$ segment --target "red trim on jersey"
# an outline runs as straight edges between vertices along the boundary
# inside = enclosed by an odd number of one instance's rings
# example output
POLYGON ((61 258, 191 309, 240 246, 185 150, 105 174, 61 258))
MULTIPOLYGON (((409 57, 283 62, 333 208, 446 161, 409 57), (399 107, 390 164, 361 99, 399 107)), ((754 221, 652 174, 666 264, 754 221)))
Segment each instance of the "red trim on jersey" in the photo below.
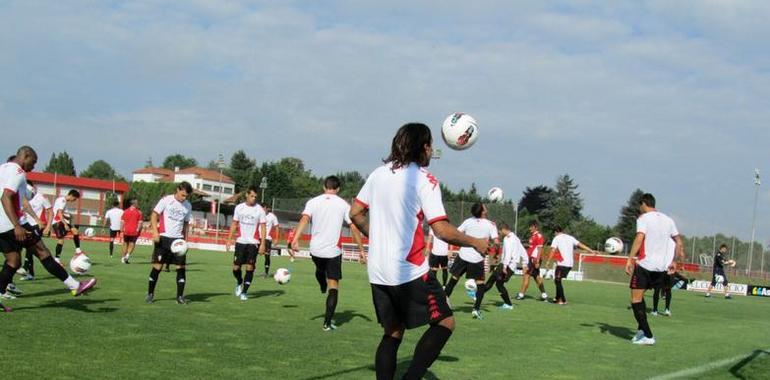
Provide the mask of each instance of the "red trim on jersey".
POLYGON ((360 205, 365 208, 369 208, 369 205, 357 198, 355 198, 354 201, 360 205))
POLYGON ((424 215, 421 210, 416 216, 418 220, 417 226, 415 230, 412 244, 409 252, 405 260, 417 266, 421 266, 425 259, 425 257, 423 253, 425 249, 425 241, 423 229, 423 225, 424 215))
POLYGON ((640 248, 637 256, 638 260, 639 261, 643 260, 646 256, 645 247, 645 238, 642 238, 642 240, 640 248))
POLYGON ((162 213, 160 214, 159 215, 159 219, 160 219, 158 228, 159 234, 165 232, 164 219, 164 214, 162 213))
POLYGON ((427 223, 430 225, 439 221, 446 220, 448 220, 448 216, 444 215, 444 216, 437 217, 430 220, 427 223))
POLYGON ((564 261, 564 259, 563 257, 558 249, 555 249, 554 252, 554 257, 557 262, 559 262, 559 263, 564 261))
POLYGON ((21 218, 24 214, 21 207, 19 200, 19 195, 15 193, 14 193, 11 198, 13 203, 13 207, 16 214, 17 218, 21 218))

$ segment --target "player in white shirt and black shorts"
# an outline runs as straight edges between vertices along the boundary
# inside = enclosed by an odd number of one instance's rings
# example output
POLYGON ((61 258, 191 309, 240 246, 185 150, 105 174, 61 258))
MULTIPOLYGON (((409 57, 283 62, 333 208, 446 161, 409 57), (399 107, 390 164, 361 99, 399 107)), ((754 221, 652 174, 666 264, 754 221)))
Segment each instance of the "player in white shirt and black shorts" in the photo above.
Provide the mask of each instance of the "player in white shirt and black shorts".
POLYGON ((339 282, 342 278, 342 267, 341 231, 343 222, 350 225, 352 235, 360 250, 360 261, 365 262, 365 255, 359 231, 352 224, 349 216, 350 205, 337 195, 341 185, 339 178, 335 176, 329 176, 324 179, 324 193, 310 200, 306 204, 296 229, 295 236, 292 242, 292 249, 299 250, 299 239, 308 223, 312 222, 311 230, 310 253, 316 268, 315 275, 320 287, 321 293, 326 293, 328 288, 323 331, 331 331, 337 328, 332 320, 338 300, 338 290, 339 282))
POLYGON ((625 268, 626 273, 631 276, 630 284, 631 294, 631 306, 638 325, 637 334, 632 338, 632 343, 642 345, 654 345, 655 341, 647 320, 644 294, 646 290, 662 286, 666 272, 673 274, 677 268, 677 264, 674 260, 674 255, 678 256, 680 261, 684 259, 684 246, 680 235, 673 220, 664 214, 656 210, 656 200, 652 194, 646 193, 641 196, 640 207, 641 215, 637 220, 637 232, 625 268), (674 250, 669 249, 671 239, 674 239, 676 245, 674 250))
POLYGON ((513 275, 519 262, 523 260, 525 266, 527 263, 527 256, 526 251, 519 239, 506 223, 501 223, 499 227, 501 236, 503 237, 502 246, 502 257, 490 277, 485 286, 485 291, 489 291, 494 286, 496 286, 504 302, 499 309, 506 310, 513 309, 513 305, 505 285, 513 275))
POLYGON ((429 266, 433 274, 437 276, 437 271, 442 270, 442 286, 446 285, 448 277, 448 259, 449 247, 447 243, 436 237, 432 229, 430 229, 428 240, 426 246, 426 250, 429 250, 429 266))
POLYGON ((228 237, 226 241, 226 251, 230 250, 234 233, 238 233, 235 247, 232 271, 236 281, 235 295, 243 301, 248 299, 247 292, 253 280, 257 255, 264 255, 266 251, 265 236, 266 236, 265 211, 257 202, 257 188, 252 186, 246 192, 245 201, 235 207, 233 219, 228 237), (242 265, 246 265, 246 275, 244 280, 241 270, 242 265))
POLYGON ((418 343, 404 379, 420 379, 436 359, 453 332, 455 323, 446 295, 437 279, 432 275, 425 257, 424 222, 430 225, 437 237, 451 244, 463 247, 472 246, 479 252, 486 252, 488 248, 487 240, 473 238, 462 233, 449 223, 442 203, 440 186, 436 178, 424 168, 429 165, 432 152, 432 140, 430 129, 424 124, 410 123, 401 127, 393 138, 391 152, 385 163, 370 174, 351 208, 351 218, 361 231, 369 237, 369 250, 367 267, 377 319, 385 331, 376 352, 375 367, 377 379, 392 379, 396 372, 398 349, 406 330, 430 324, 418 343))
POLYGON ((269 205, 264 205, 264 209, 266 214, 265 219, 266 236, 265 237, 266 245, 265 249, 264 272, 264 276, 266 279, 269 275, 269 269, 271 264, 272 238, 273 229, 279 227, 279 222, 276 216, 269 205))
MULTIPOLYGON (((42 193, 38 192, 35 186, 30 182, 28 182, 28 190, 32 193, 27 195, 32 198, 25 202, 25 208, 29 207, 26 212, 26 220, 36 231, 40 236, 45 236, 50 233, 50 228, 52 217, 52 207, 49 201, 42 193)), ((25 259, 23 267, 27 273, 22 278, 22 280, 34 280, 35 274, 33 257, 37 251, 36 247, 26 247, 25 259)))
POLYGON ((109 246, 109 256, 112 257, 113 256, 114 244, 115 239, 117 238, 122 228, 122 216, 124 211, 119 207, 121 202, 117 201, 113 201, 112 208, 105 213, 104 224, 105 227, 109 226, 109 235, 110 239, 109 246))
POLYGON ((55 250, 55 258, 58 263, 62 254, 64 239, 68 233, 72 233, 73 237, 73 242, 75 246, 75 253, 78 254, 82 253, 80 246, 79 230, 75 226, 71 224, 71 217, 65 210, 67 204, 78 200, 81 196, 79 191, 73 189, 68 191, 66 195, 58 197, 54 202, 53 207, 53 218, 52 231, 58 241, 55 250))
POLYGON ((554 279, 556 290, 556 296, 553 302, 559 305, 565 305, 567 302, 562 283, 562 280, 567 277, 574 264, 574 248, 579 247, 593 254, 597 254, 595 252, 572 236, 563 232, 562 226, 556 226, 554 229, 555 236, 552 241, 551 246, 551 251, 545 267, 549 267, 552 259, 556 258, 557 262, 557 266, 554 275, 554 279))
POLYGON ((171 244, 178 239, 186 239, 189 222, 191 218, 192 207, 187 198, 193 192, 192 187, 188 182, 182 182, 177 186, 174 194, 163 197, 156 205, 151 214, 151 230, 153 235, 154 247, 152 259, 152 267, 149 278, 148 293, 146 297, 146 302, 151 304, 154 300, 154 294, 159 275, 164 264, 172 264, 176 266, 177 280, 177 293, 176 300, 178 304, 184 304, 188 302, 184 297, 184 290, 186 282, 186 254, 178 256, 171 251, 171 244))
MULTIPOLYGON (((42 264, 47 271, 62 281, 74 296, 79 296, 96 285, 95 277, 83 282, 75 281, 54 259, 43 243, 39 231, 26 222, 26 218, 23 211, 23 200, 27 195, 26 173, 32 171, 37 160, 37 153, 30 146, 21 146, 12 160, 0 166, 0 185, 2 210, 0 210, 0 251, 5 255, 5 261, 0 272, 0 293, 5 293, 9 284, 13 281, 13 276, 21 265, 20 253, 22 248, 33 247, 42 264)), ((10 311, 10 309, 0 306, 0 311, 10 311)))
MULTIPOLYGON (((465 274, 466 278, 476 280, 477 288, 475 294, 469 293, 470 296, 474 298, 474 307, 472 311, 473 318, 478 319, 483 319, 480 309, 480 306, 486 289, 485 284, 485 272, 484 257, 487 254, 480 254, 470 247, 462 247, 450 270, 452 276, 445 288, 447 296, 451 296, 452 292, 460 277, 465 274)), ((495 245, 499 245, 498 233, 497 228, 494 223, 487 219, 487 210, 484 204, 477 202, 472 205, 471 210, 472 217, 465 220, 458 228, 459 231, 475 238, 493 240, 495 245)))

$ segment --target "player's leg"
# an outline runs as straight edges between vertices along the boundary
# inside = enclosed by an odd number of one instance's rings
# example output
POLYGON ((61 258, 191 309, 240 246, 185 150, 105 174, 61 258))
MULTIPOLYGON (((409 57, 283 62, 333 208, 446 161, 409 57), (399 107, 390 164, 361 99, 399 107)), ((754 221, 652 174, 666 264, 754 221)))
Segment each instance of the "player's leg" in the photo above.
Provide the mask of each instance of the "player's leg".
POLYGON ((64 242, 63 238, 67 235, 66 229, 62 223, 56 223, 53 227, 54 234, 56 237, 57 244, 55 248, 55 258, 58 263, 61 256, 63 249, 63 244, 64 242))
POLYGON ((535 277, 536 283, 540 292, 541 292, 541 300, 546 301, 548 296, 545 290, 543 277, 538 274, 538 275, 539 276, 535 277))
POLYGON ((484 262, 480 261, 482 262, 470 264, 468 272, 468 276, 474 279, 476 283, 477 289, 475 293, 474 310, 471 314, 477 319, 483 319, 480 309, 481 304, 483 300, 486 290, 484 274, 484 262))
POLYGON ((157 284, 160 272, 162 271, 164 263, 169 260, 172 254, 170 251, 170 243, 167 238, 161 236, 159 242, 155 242, 152 257, 151 271, 149 275, 148 290, 146 298, 146 303, 152 303, 154 300, 154 294, 157 284))
POLYGON ((129 250, 129 246, 132 244, 131 239, 132 238, 124 235, 123 243, 121 247, 121 262, 124 264, 128 263, 127 262, 127 258, 129 250))
POLYGON ((714 272, 712 274, 712 280, 708 287, 705 297, 711 297, 711 293, 712 289, 716 286, 717 283, 716 278, 717 274, 718 273, 714 272))
POLYGON ((561 290, 561 300, 562 304, 566 304, 567 302, 566 295, 562 283, 563 279, 567 278, 570 271, 571 271, 571 267, 561 267, 559 279, 561 290))
POLYGON ((115 238, 117 235, 117 231, 114 231, 110 230, 109 252, 109 258, 113 257, 114 248, 114 244, 115 238))
POLYGON ((265 258, 264 263, 264 276, 266 279, 269 275, 269 271, 271 263, 271 255, 272 241, 270 240, 266 240, 265 258))
POLYGON ((395 377, 397 366, 397 353, 403 338, 405 327, 397 312, 398 296, 396 293, 397 287, 371 284, 373 302, 378 321, 383 326, 384 332, 375 354, 375 363, 376 379, 381 380, 385 379, 389 380, 395 377))
POLYGON ((729 292, 729 282, 727 276, 723 273, 722 272, 723 279, 724 277, 723 284, 724 294, 725 298, 729 299, 731 296, 729 292))
POLYGON ((316 257, 317 256, 311 256, 312 260, 315 265, 315 277, 319 285, 322 294, 326 293, 328 286, 326 276, 326 267, 328 259, 316 257))
POLYGON ((19 253, 20 249, 17 248, 4 253, 5 261, 1 270, 0 271, 0 294, 6 294, 7 288, 9 284, 13 282, 13 277, 16 272, 21 266, 21 258, 19 253))
POLYGON ((658 315, 658 310, 660 295, 662 290, 660 287, 656 287, 653 291, 653 306, 652 315, 658 315))
POLYGON ((512 275, 511 271, 506 275, 501 270, 495 280, 495 284, 499 292, 504 303, 501 307, 504 309, 512 309, 512 302, 510 298, 509 294, 504 284, 509 280, 512 275))
POLYGON ((186 267, 185 263, 186 261, 186 257, 177 257, 176 264, 176 270, 177 276, 176 280, 177 284, 177 300, 176 298, 178 304, 185 304, 188 302, 184 297, 184 293, 186 282, 186 267))
POLYGON ((23 266, 27 273, 23 279, 28 280, 33 280, 35 276, 34 265, 34 257, 36 248, 32 247, 27 247, 26 249, 24 265, 23 266))
POLYGON ((82 251, 80 247, 80 239, 78 227, 72 226, 70 230, 73 236, 73 242, 75 246, 75 253, 78 254, 82 253, 82 251))
POLYGON ((32 248, 36 255, 47 272, 60 280, 75 296, 79 296, 95 286, 97 280, 94 278, 81 282, 77 281, 65 270, 63 266, 57 263, 49 250, 42 241, 38 239, 34 244, 30 242, 28 249, 32 248))
POLYGON ((668 316, 672 315, 671 314, 670 309, 672 297, 672 289, 669 285, 663 288, 663 289, 665 300, 665 309, 664 313, 668 316))
POLYGON ((342 255, 337 256, 337 257, 329 259, 328 264, 326 268, 326 272, 328 291, 326 302, 326 306, 324 324, 324 329, 335 329, 336 327, 332 322, 338 301, 338 294, 339 282, 342 278, 341 267, 342 255))
POLYGON ((452 293, 454 288, 458 282, 461 276, 466 273, 467 269, 467 264, 464 260, 459 257, 456 257, 450 270, 451 276, 448 282, 444 287, 445 292, 447 297, 450 297, 452 293))
MULTIPOLYGON (((647 321, 646 305, 644 299, 644 294, 647 289, 658 285, 653 281, 651 272, 649 272, 637 264, 632 275, 630 284, 631 292, 631 302, 632 310, 638 326, 638 331, 632 342, 636 343, 640 342, 644 342, 644 339, 649 340, 653 338, 652 332, 647 321)), ((646 344, 655 344, 653 340, 646 344)))
POLYGON ((243 275, 241 270, 241 266, 248 261, 247 244, 236 243, 235 246, 232 269, 232 274, 236 281, 236 285, 235 289, 234 294, 237 297, 241 296, 243 289, 243 275))

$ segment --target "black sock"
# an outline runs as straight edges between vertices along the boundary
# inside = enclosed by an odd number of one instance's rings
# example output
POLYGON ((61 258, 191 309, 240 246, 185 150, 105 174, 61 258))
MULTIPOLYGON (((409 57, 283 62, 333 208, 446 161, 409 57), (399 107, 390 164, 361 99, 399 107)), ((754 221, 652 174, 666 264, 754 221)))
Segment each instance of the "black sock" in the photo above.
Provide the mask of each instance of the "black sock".
POLYGON ((506 289, 503 281, 497 281, 496 284, 497 288, 500 293, 501 297, 506 304, 511 305, 512 305, 512 302, 506 289))
POLYGON ((325 326, 330 324, 334 314, 337 305, 338 295, 338 289, 329 289, 326 302, 326 309, 324 323, 325 326))
POLYGON ((153 267, 150 272, 149 279, 148 294, 154 294, 158 279, 161 270, 157 269, 153 267))
POLYGON ((668 288, 670 289, 664 289, 665 297, 665 306, 666 310, 670 309, 670 307, 672 296, 672 289, 668 288))
POLYGON ((176 270, 177 274, 177 297, 182 297, 184 293, 184 290, 186 282, 186 268, 179 268, 176 270))
POLYGON ((639 329, 643 331, 646 337, 650 338, 653 336, 647 321, 646 308, 644 301, 637 303, 632 303, 632 307, 635 318, 638 323, 639 329))
POLYGON ((496 281, 498 277, 496 273, 494 271, 490 276, 485 285, 484 284, 484 288, 485 292, 491 290, 492 287, 495 286, 496 281))
POLYGON ((402 340, 391 337, 388 335, 383 335, 383 336, 376 352, 375 362, 376 378, 379 380, 392 380, 395 375, 397 364, 397 352, 402 340))
POLYGON ((540 289, 541 294, 546 292, 545 291, 544 285, 545 284, 541 283, 538 285, 539 291, 540 289))
POLYGON ((73 235, 73 241, 76 248, 80 248, 80 240, 79 235, 73 235))
POLYGON ((264 273, 267 275, 269 272, 269 270, 271 262, 270 254, 268 253, 265 254, 264 269, 264 273))
POLYGON ((26 251, 24 267, 27 271, 30 276, 34 276, 34 263, 33 259, 34 253, 32 249, 33 248, 27 248, 26 251))
POLYGON ((563 288, 562 284, 562 280, 559 278, 555 278, 554 281, 556 289, 556 295, 555 299, 558 301, 565 301, 564 298, 563 288))
POLYGON ((112 256, 113 254, 114 246, 114 242, 112 241, 110 241, 109 246, 109 255, 112 256))
POLYGON ((247 292, 252 282, 254 275, 254 270, 248 271, 250 270, 247 270, 243 284, 242 292, 245 293, 247 292))
POLYGON ((63 245, 57 243, 56 247, 55 248, 55 257, 58 258, 60 257, 63 249, 63 245))
POLYGON ((656 312, 658 311, 659 301, 661 288, 655 288, 653 294, 653 311, 656 312))
POLYGON ((13 281, 13 277, 16 271, 16 269, 6 263, 5 262, 0 272, 0 293, 5 293, 8 285, 10 283, 13 281))
POLYGON ((232 271, 233 275, 235 278, 237 282, 237 285, 242 285, 243 283, 242 273, 241 269, 237 269, 232 271))
POLYGON ((423 335, 415 348, 414 355, 408 370, 402 379, 422 379, 428 369, 438 357, 445 344, 452 335, 452 331, 444 326, 436 325, 432 325, 423 335))
POLYGON ((478 284, 477 287, 476 295, 476 299, 474 304, 474 308, 475 310, 479 310, 482 301, 486 290, 485 288, 486 288, 484 284, 478 284))
POLYGON ((445 292, 448 298, 452 293, 454 288, 458 281, 459 280, 453 277, 451 278, 450 278, 448 283, 446 284, 445 288, 445 292))
POLYGON ((442 284, 444 287, 447 283, 448 276, 448 272, 447 268, 443 268, 442 271, 442 284))
POLYGON ((41 260, 41 263, 48 272, 58 278, 59 280, 64 281, 70 276, 63 267, 55 261, 53 257, 49 256, 45 259, 41 260))
POLYGON ((321 293, 326 293, 327 289, 327 282, 325 272, 317 269, 315 273, 316 280, 318 281, 320 287, 321 293))

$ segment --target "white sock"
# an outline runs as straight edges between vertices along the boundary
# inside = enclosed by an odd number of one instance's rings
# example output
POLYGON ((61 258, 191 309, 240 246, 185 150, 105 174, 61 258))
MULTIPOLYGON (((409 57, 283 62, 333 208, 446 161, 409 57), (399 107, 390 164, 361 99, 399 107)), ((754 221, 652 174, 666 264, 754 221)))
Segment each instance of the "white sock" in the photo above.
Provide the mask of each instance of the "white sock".
POLYGON ((79 287, 80 283, 71 276, 67 276, 69 277, 64 281, 65 286, 71 290, 77 290, 79 287))
POLYGON ((82 252, 83 251, 79 248, 76 248, 75 252, 77 253, 75 254, 81 254, 82 252))

